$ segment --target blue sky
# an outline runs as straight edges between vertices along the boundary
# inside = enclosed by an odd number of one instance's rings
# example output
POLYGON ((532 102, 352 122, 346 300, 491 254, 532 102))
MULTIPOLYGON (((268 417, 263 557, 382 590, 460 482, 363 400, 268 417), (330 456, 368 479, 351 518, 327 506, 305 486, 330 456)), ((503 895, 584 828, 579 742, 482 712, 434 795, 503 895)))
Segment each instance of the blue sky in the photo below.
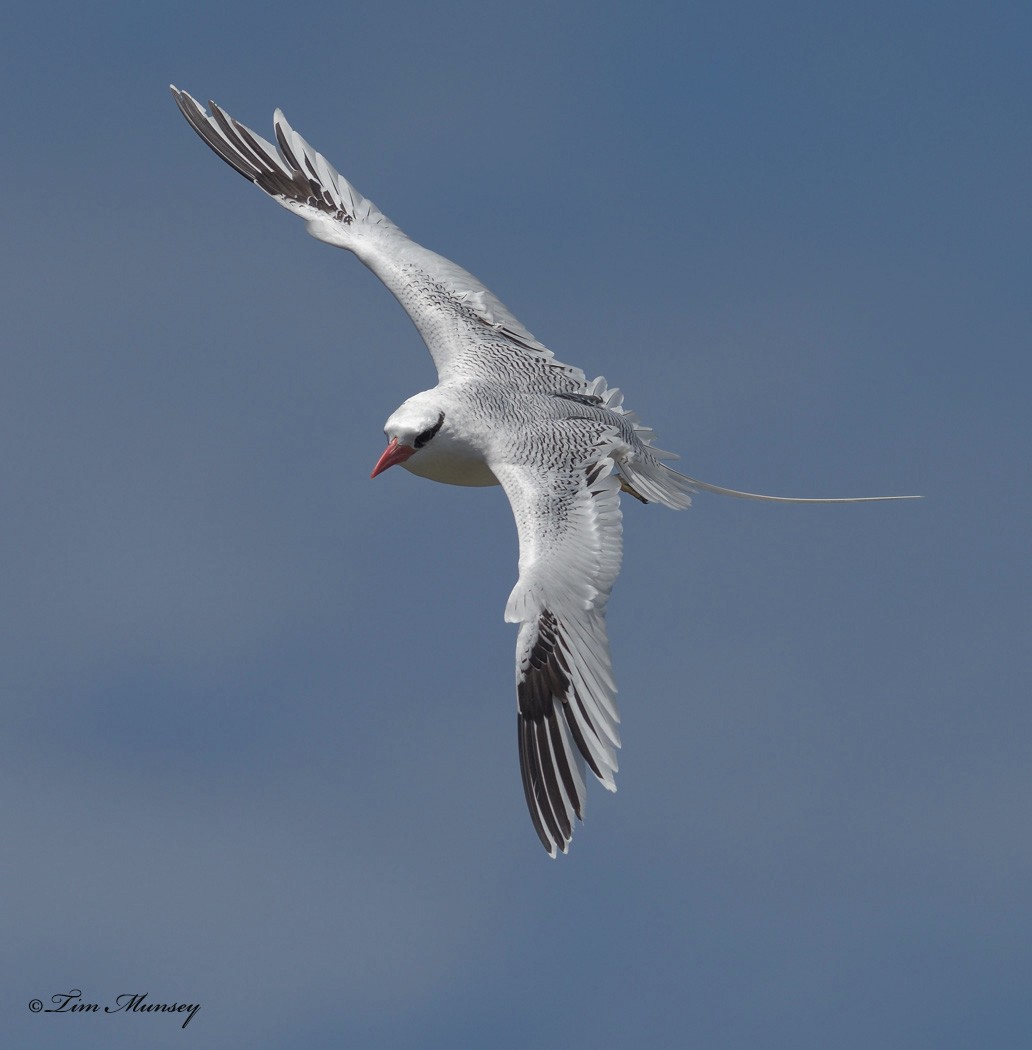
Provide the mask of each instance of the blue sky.
POLYGON ((672 1045, 729 1048, 1022 1047, 1032 1026, 1029 491, 1031 14, 1020 4, 330 4, 283 10, 189 2, 171 6, 42 4, 9 12, 0 46, 6 141, 4 336, 0 673, 4 1007, 9 1045, 39 1047, 570 1047, 672 1045), (355 259, 319 244, 200 144, 167 95, 172 81, 268 135, 274 106, 410 235, 474 271, 559 358, 609 378, 692 474, 721 485, 795 495, 925 494, 920 503, 825 507, 763 506, 702 495, 687 513, 625 506, 625 561, 608 616, 624 726, 618 794, 593 790, 569 857, 548 861, 525 813, 514 746, 513 631, 501 615, 516 573, 515 529, 501 491, 439 487, 396 470, 369 482, 389 412, 435 379, 429 358, 403 312, 355 259), (167 1016, 33 1016, 27 1004, 73 988, 102 1005, 127 992, 202 1005, 185 1033, 167 1016))

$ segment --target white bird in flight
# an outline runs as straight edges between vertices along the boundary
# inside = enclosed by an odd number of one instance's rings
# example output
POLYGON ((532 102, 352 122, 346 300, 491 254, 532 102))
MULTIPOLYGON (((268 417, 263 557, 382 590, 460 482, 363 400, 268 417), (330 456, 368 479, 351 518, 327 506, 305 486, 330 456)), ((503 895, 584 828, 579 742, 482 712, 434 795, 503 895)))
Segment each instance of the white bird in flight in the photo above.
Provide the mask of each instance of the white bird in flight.
POLYGON ((505 608, 505 621, 517 623, 516 680, 519 761, 528 808, 540 841, 551 856, 567 851, 576 817, 583 820, 586 768, 610 791, 615 791, 619 721, 605 625, 605 608, 622 560, 620 490, 640 500, 683 510, 696 490, 776 502, 834 503, 906 498, 801 499, 744 493, 701 482, 672 470, 662 462, 677 457, 652 445, 652 431, 622 406, 622 395, 601 377, 589 382, 581 369, 562 364, 472 274, 411 240, 292 129, 278 108, 274 114, 275 147, 210 102, 211 116, 190 95, 172 86, 172 95, 188 122, 217 155, 283 206, 306 221, 307 232, 323 242, 352 251, 394 294, 424 339, 438 371, 438 385, 409 398, 386 421, 387 446, 371 473, 373 478, 395 464, 430 480, 465 486, 501 485, 511 504, 519 536, 519 577, 505 608))

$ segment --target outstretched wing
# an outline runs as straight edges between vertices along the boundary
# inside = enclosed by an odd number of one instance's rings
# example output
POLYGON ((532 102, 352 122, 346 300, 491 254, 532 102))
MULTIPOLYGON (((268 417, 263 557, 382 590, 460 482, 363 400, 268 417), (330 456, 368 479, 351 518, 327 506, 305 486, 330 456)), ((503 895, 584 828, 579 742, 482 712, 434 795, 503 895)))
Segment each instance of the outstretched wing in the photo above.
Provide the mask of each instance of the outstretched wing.
POLYGON ((619 723, 605 624, 605 608, 621 562, 620 483, 603 437, 562 444, 574 454, 568 463, 543 466, 490 464, 510 501, 517 524, 520 547, 520 576, 506 607, 506 620, 521 623, 516 650, 516 677, 519 757, 526 799, 538 837, 550 855, 566 851, 572 836, 574 817, 582 819, 586 792, 583 773, 585 764, 609 791, 615 791, 619 723))
POLYGON ((478 279, 451 261, 415 243, 342 176, 289 125, 279 109, 274 116, 276 147, 210 101, 211 115, 187 93, 172 86, 172 94, 183 115, 206 144, 228 164, 286 208, 306 220, 309 233, 327 243, 353 251, 389 288, 415 323, 434 360, 442 380, 455 373, 500 376, 525 389, 575 391, 585 387, 583 371, 556 361, 552 352, 542 345, 478 279))

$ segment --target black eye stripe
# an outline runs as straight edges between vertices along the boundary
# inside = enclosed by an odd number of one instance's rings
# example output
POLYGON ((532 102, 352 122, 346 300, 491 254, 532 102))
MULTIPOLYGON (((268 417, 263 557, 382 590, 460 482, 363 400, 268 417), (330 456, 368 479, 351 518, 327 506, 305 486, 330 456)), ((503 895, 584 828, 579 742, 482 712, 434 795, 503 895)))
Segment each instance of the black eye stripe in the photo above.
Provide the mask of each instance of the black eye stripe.
POLYGON ((417 436, 414 442, 414 448, 419 449, 426 445, 437 433, 443 424, 445 417, 443 412, 441 412, 437 421, 435 424, 417 436))

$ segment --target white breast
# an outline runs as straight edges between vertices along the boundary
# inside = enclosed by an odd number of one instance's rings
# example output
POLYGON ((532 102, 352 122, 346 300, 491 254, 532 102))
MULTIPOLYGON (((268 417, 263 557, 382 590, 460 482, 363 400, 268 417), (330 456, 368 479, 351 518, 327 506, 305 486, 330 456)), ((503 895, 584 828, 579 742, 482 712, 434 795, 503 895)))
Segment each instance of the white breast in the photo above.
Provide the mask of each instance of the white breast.
POLYGON ((403 464, 404 468, 414 474, 437 482, 454 485, 475 487, 492 486, 500 483, 487 465, 481 453, 462 442, 454 440, 453 435, 443 432, 403 464))

